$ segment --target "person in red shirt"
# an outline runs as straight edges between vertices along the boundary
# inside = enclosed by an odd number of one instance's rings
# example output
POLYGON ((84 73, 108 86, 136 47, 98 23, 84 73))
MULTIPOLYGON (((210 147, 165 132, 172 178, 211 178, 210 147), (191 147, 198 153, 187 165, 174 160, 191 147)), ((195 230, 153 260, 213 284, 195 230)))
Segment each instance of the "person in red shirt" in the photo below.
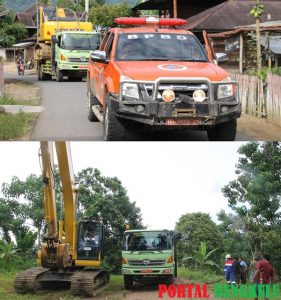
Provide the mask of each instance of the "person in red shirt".
MULTIPOLYGON (((274 274, 272 266, 269 261, 270 260, 270 256, 266 254, 263 254, 262 259, 258 262, 256 267, 256 271, 253 277, 252 282, 257 284, 256 285, 257 298, 254 299, 256 300, 258 299, 258 285, 261 284, 272 284, 274 280, 274 274)), ((265 298, 263 299, 267 299, 269 298, 265 298)))

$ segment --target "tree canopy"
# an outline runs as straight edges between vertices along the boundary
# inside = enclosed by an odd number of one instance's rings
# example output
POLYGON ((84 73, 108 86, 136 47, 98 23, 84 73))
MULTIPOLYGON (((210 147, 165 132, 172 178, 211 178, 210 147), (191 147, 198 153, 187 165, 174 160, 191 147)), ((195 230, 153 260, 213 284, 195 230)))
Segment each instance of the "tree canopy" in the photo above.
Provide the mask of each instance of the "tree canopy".
POLYGON ((89 20, 96 26, 101 26, 102 28, 106 27, 110 27, 114 26, 114 19, 118 17, 127 17, 132 16, 133 13, 130 6, 127 2, 124 2, 120 4, 110 5, 103 5, 95 6, 91 7, 89 14, 89 20))
POLYGON ((274 259, 280 263, 281 257, 279 249, 281 238, 280 234, 281 214, 280 210, 281 188, 281 146, 279 142, 250 142, 240 147, 238 152, 240 156, 236 168, 237 178, 233 180, 227 185, 222 188, 222 192, 227 199, 229 205, 237 215, 242 223, 243 229, 241 232, 247 237, 252 254, 256 253, 265 252, 271 253, 274 259))
POLYGON ((218 256, 221 252, 222 246, 222 235, 217 226, 215 222, 213 222, 209 214, 199 212, 197 213, 189 213, 182 215, 176 225, 176 231, 182 233, 182 238, 178 244, 178 256, 180 261, 184 258, 191 255, 199 249, 201 242, 205 242, 205 244, 209 251, 211 251, 218 248, 218 256))
POLYGON ((2 17, 0 17, 0 47, 9 47, 17 42, 22 40, 23 39, 27 36, 27 32, 24 26, 18 22, 14 22, 14 14, 10 13, 9 13, 8 14, 2 17))

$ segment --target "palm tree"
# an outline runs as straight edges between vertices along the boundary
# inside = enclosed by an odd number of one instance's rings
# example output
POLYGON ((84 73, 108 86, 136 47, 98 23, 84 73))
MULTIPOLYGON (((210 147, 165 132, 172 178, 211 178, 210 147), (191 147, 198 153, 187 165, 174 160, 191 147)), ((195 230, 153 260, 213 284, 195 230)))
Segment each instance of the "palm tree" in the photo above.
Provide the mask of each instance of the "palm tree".
POLYGON ((199 249, 198 251, 194 251, 194 256, 187 257, 183 258, 183 261, 190 260, 195 260, 197 266, 198 264, 201 271, 203 275, 204 266, 213 266, 218 267, 218 265, 213 261, 209 259, 212 254, 216 251, 218 250, 218 248, 214 249, 207 253, 207 249, 206 242, 204 241, 200 243, 199 249))

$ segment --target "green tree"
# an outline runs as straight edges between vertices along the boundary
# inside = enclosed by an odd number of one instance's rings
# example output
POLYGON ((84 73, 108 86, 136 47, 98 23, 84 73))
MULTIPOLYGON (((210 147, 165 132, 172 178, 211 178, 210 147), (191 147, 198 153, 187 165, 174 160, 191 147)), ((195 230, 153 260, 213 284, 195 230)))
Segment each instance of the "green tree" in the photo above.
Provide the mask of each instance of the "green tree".
POLYGON ((223 250, 225 254, 229 253, 233 256, 240 256, 250 259, 254 254, 252 251, 248 232, 246 231, 246 227, 244 221, 236 214, 231 213, 227 214, 223 209, 217 215, 219 223, 220 222, 218 226, 223 236, 223 250))
POLYGON ((133 15, 131 8, 127 2, 122 3, 114 5, 108 5, 96 6, 91 8, 89 14, 89 19, 94 25, 98 25, 104 28, 105 27, 110 27, 114 26, 114 19, 118 17, 128 17, 133 15))
POLYGON ((106 229, 105 248, 105 263, 113 269, 111 270, 118 272, 121 266, 121 255, 122 241, 124 234, 125 224, 129 223, 132 228, 142 228, 142 220, 140 210, 135 204, 135 202, 130 202, 126 190, 119 179, 115 177, 103 177, 98 169, 87 168, 78 173, 77 180, 79 184, 79 208, 78 215, 84 219, 94 219, 102 221, 104 224, 106 229))
POLYGON ((280 227, 281 215, 280 211, 281 187, 281 146, 279 142, 250 142, 240 147, 238 151, 240 156, 236 168, 237 178, 222 188, 222 192, 228 200, 228 204, 243 221, 245 225, 245 230, 249 239, 250 247, 254 253, 265 251, 272 254, 276 261, 281 262, 280 255, 277 245, 274 241, 280 241, 280 227))
POLYGON ((23 206, 17 201, 13 199, 8 200, 3 198, 1 199, 0 200, 0 228, 2 232, 2 237, 5 242, 11 242, 11 232, 14 232, 18 230, 22 227, 25 222, 26 216, 24 212, 23 206))
POLYGON ((183 261, 191 260, 195 260, 196 264, 196 266, 198 265, 200 269, 203 275, 204 267, 208 266, 215 267, 213 266, 218 267, 218 265, 213 261, 210 258, 213 254, 215 252, 219 249, 217 248, 212 250, 207 253, 207 246, 205 241, 201 242, 199 246, 199 250, 193 252, 194 255, 189 257, 185 257, 184 256, 183 261))
POLYGON ((67 8, 74 10, 76 9, 76 5, 75 5, 74 1, 70 0, 58 0, 56 5, 58 6, 56 7, 67 8))
MULTIPOLYGON (((2 186, 2 192, 6 198, 7 203, 19 203, 18 199, 23 198, 22 204, 20 206, 22 217, 26 220, 30 220, 31 224, 37 229, 38 247, 41 242, 41 236, 43 228, 45 223, 44 208, 44 196, 43 183, 42 176, 31 174, 25 180, 21 180, 17 177, 13 177, 10 183, 4 183, 2 186)), ((58 201, 59 203, 60 188, 58 182, 58 176, 56 170, 56 185, 58 201)), ((13 209, 13 214, 18 215, 18 210, 13 209)))
MULTIPOLYGON (((178 244, 178 253, 179 261, 182 261, 183 257, 189 256, 197 250, 201 243, 201 241, 205 241, 210 251, 218 248, 218 253, 221 254, 222 248, 222 235, 217 226, 212 220, 209 214, 199 212, 197 213, 188 213, 181 216, 179 220, 176 224, 176 231, 182 233, 182 238, 178 244)), ((216 261, 219 262, 219 254, 216 261)))
POLYGON ((23 25, 14 21, 14 14, 10 13, 9 13, 3 17, 0 18, 0 47, 9 47, 17 42, 22 40, 23 39, 27 36, 27 32, 23 25))

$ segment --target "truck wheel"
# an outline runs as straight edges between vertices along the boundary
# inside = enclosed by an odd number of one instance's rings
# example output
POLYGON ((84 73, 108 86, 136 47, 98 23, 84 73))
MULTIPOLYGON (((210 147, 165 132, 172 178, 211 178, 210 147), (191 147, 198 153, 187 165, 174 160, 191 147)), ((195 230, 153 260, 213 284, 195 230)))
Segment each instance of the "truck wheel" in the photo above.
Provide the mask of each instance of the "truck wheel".
POLYGON ((234 141, 236 136, 236 131, 237 123, 236 119, 225 123, 223 123, 219 124, 214 126, 214 127, 207 129, 207 133, 209 141, 234 141))
POLYGON ((95 105, 99 105, 99 101, 98 100, 93 94, 91 90, 87 93, 88 99, 88 120, 92 122, 96 122, 99 121, 98 119, 92 110, 92 106, 95 105))
POLYGON ((130 290, 134 289, 133 288, 133 276, 128 275, 124 275, 124 283, 125 289, 130 290))
POLYGON ((175 276, 171 275, 167 277, 169 278, 166 279, 166 284, 169 285, 174 284, 175 280, 175 276))
POLYGON ((39 64, 38 67, 38 80, 44 81, 49 79, 51 78, 50 75, 43 72, 43 64, 39 64))
POLYGON ((41 64, 38 64, 37 70, 38 80, 41 81, 42 79, 42 71, 41 64))
POLYGON ((109 93, 107 93, 106 96, 106 101, 105 101, 103 113, 104 113, 103 119, 104 119, 103 125, 104 129, 103 133, 104 137, 104 140, 109 141, 115 141, 126 140, 126 135, 127 131, 126 129, 117 118, 115 114, 112 109, 112 101, 111 101, 109 93))
POLYGON ((56 73, 55 71, 56 75, 56 81, 58 82, 62 82, 63 80, 63 74, 56 66, 56 73))

